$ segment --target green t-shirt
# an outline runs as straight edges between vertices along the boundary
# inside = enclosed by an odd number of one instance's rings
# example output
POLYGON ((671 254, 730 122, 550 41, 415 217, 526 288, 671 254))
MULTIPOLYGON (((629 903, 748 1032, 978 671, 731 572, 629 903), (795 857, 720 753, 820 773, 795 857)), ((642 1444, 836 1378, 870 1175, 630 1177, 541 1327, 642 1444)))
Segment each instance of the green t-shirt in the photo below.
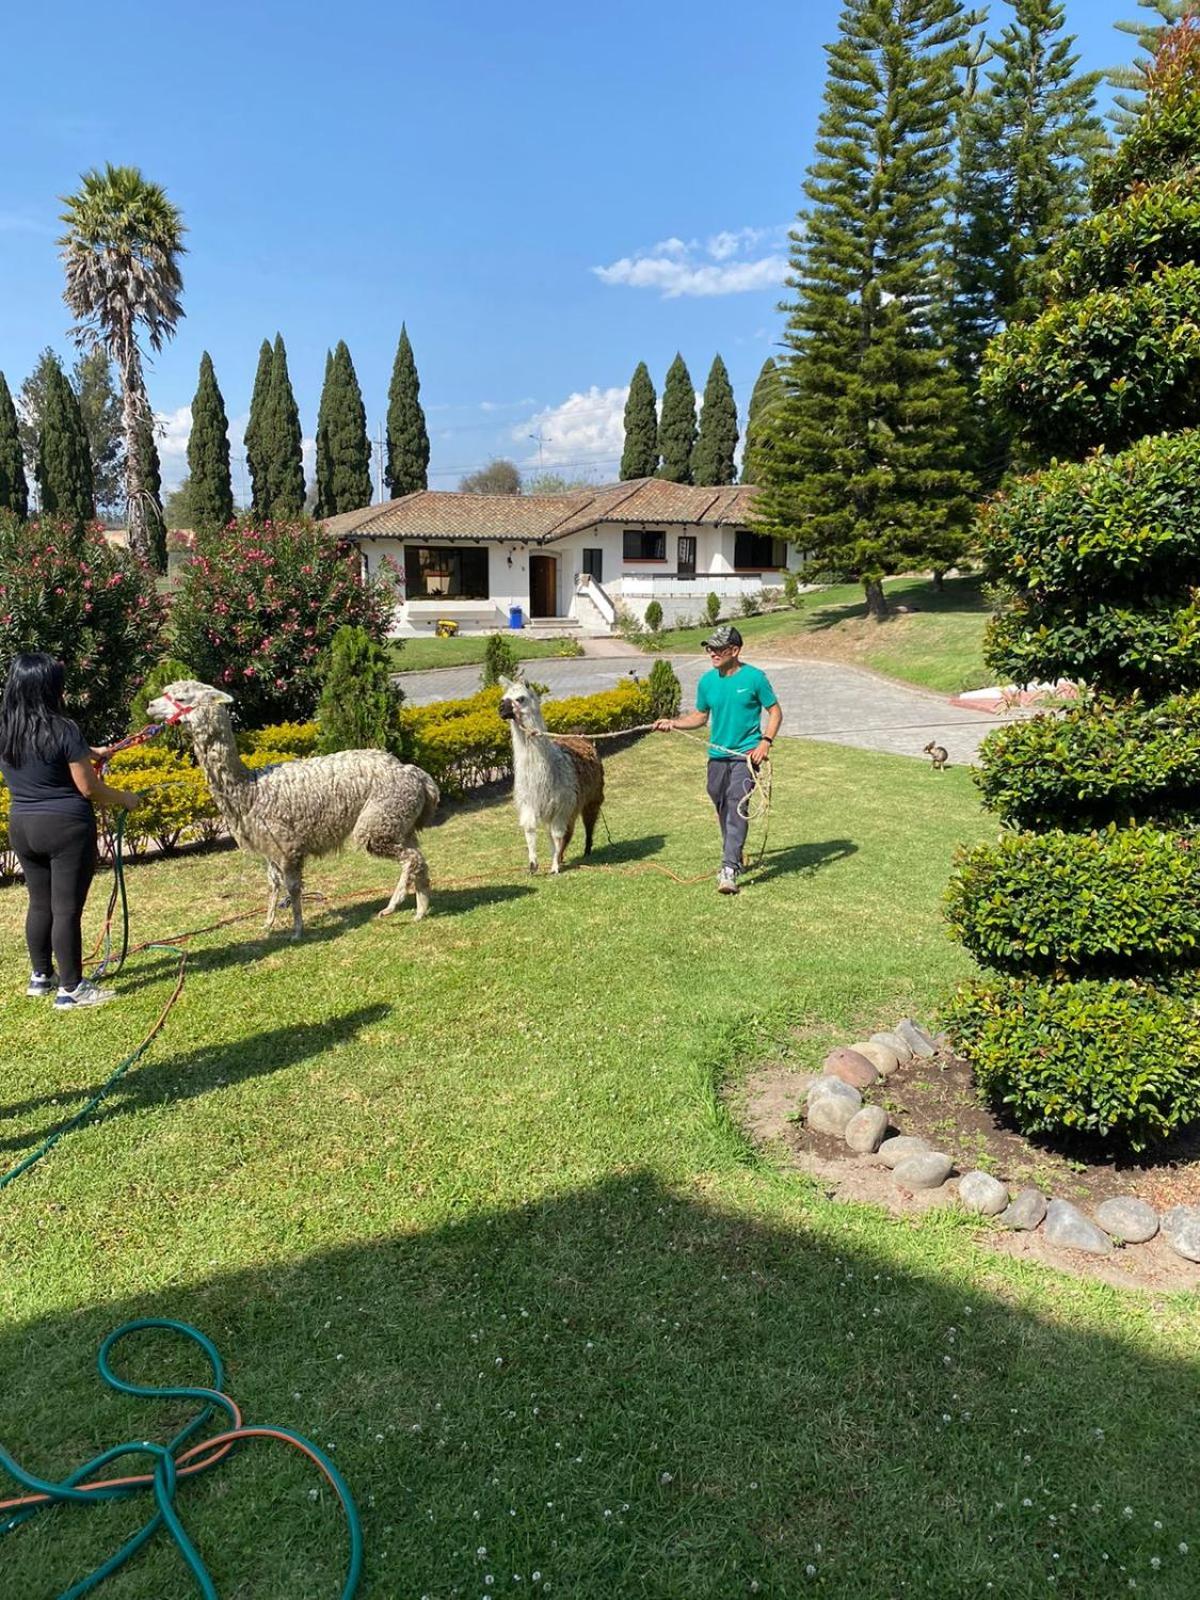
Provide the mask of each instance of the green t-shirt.
POLYGON ((766 675, 756 667, 742 662, 737 671, 723 675, 714 667, 701 676, 697 688, 696 709, 710 713, 710 757, 719 757, 731 750, 744 754, 754 749, 761 737, 761 711, 777 704, 777 698, 766 675))

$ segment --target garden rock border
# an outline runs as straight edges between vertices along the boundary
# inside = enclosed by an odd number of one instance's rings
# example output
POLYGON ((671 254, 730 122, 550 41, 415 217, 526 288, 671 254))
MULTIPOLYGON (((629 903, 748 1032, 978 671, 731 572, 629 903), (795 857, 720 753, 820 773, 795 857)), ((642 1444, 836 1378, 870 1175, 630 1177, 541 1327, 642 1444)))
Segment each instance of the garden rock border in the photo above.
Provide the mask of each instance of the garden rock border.
MULTIPOLYGON (((953 1176, 953 1161, 925 1139, 891 1131, 887 1111, 863 1098, 913 1062, 935 1057, 947 1044, 946 1036, 932 1034, 910 1018, 903 1018, 893 1029, 827 1052, 819 1073, 806 1082, 806 1125, 815 1132, 843 1140, 861 1162, 890 1169, 893 1182, 903 1194, 941 1190, 953 1176)), ((1018 1233, 1039 1231, 1051 1248, 1097 1256, 1110 1256, 1117 1247, 1143 1244, 1160 1235, 1177 1258, 1200 1264, 1200 1206, 1175 1206, 1161 1217, 1149 1203, 1132 1196, 1115 1196, 1097 1205, 1091 1218, 1071 1201, 1047 1196, 1035 1188, 1024 1188, 1013 1196, 1004 1182, 978 1169, 959 1176, 956 1201, 966 1211, 1018 1233)))

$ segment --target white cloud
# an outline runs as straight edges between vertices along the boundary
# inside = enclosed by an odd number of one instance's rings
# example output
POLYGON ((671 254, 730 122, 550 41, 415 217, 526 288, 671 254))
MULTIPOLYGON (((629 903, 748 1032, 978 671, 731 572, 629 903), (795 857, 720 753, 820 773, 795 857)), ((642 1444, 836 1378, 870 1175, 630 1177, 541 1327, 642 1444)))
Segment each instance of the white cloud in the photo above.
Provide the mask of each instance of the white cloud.
POLYGON ((479 409, 487 413, 509 409, 516 409, 533 405, 537 402, 534 397, 524 397, 512 402, 498 402, 487 400, 479 402, 479 409))
POLYGON ((788 229, 747 227, 736 230, 722 230, 711 236, 703 246, 696 240, 686 242, 674 236, 608 265, 591 268, 605 284, 658 290, 664 298, 699 297, 777 289, 787 277, 788 261, 781 248, 788 229))
POLYGON ((612 476, 624 446, 623 412, 628 393, 628 386, 601 389, 593 384, 587 391, 574 392, 562 404, 544 408, 510 430, 513 441, 528 447, 529 434, 541 435, 541 452, 527 453, 522 464, 535 469, 542 465, 548 470, 568 466, 583 476, 591 469, 600 478, 612 476))

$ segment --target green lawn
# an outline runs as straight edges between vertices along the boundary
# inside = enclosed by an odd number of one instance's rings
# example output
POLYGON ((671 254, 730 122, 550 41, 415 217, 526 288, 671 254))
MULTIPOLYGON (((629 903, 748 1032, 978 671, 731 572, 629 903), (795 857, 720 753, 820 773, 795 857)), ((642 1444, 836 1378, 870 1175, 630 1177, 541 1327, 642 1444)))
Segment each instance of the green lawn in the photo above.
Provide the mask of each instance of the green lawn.
MULTIPOLYGON (((801 597, 800 608, 737 620, 750 652, 800 655, 858 662, 882 673, 950 695, 995 681, 982 661, 982 638, 989 610, 976 577, 948 578, 939 592, 928 579, 890 578, 884 588, 891 603, 913 608, 910 614, 894 613, 880 623, 867 618, 862 587, 857 584, 829 586, 801 597)), ((669 651, 696 651, 709 630, 707 626, 661 633, 653 647, 669 651)))
MULTIPOLYGON (((394 671, 401 673, 444 667, 466 666, 483 663, 487 642, 487 635, 459 635, 447 639, 425 636, 391 642, 394 671)), ((525 639, 519 633, 507 635, 519 659, 523 661, 551 657, 574 657, 583 653, 576 640, 567 638, 551 639, 525 639)))
MULTIPOLYGON (((994 1255, 965 1220, 899 1221, 844 1203, 751 1153, 717 1091, 762 1057, 813 1063, 830 1043, 930 1008, 967 963, 942 932, 937 905, 954 842, 989 834, 966 772, 787 739, 779 746, 770 855, 740 899, 718 899, 701 751, 681 740, 649 740, 608 759, 610 843, 556 880, 524 875, 524 845, 507 801, 460 809, 427 836, 435 911, 424 924, 373 918, 393 882, 387 865, 350 854, 315 865, 309 886, 334 896, 299 947, 243 925, 198 937, 182 1002, 106 1111, 0 1196, 0 1437, 31 1470, 57 1476, 108 1442, 170 1434, 183 1411, 108 1395, 92 1368, 101 1336, 130 1315, 181 1316, 216 1338, 249 1419, 295 1427, 333 1450, 363 1509, 372 1600, 543 1594, 580 1600, 723 1600, 740 1595, 1097 1597, 1138 1587, 1177 1600, 1195 1594, 1200 1528, 1193 1483, 1200 1331, 1197 1296, 1133 1297, 994 1255), (678 885, 651 864, 705 881, 678 885)), ((181 1492, 183 1514, 226 1600, 325 1600, 338 1592, 339 1514, 297 1457, 263 1444, 181 1492)), ((14 1161, 84 1097, 158 1014, 175 966, 165 955, 138 956, 119 980, 121 1003, 84 1017, 23 1000, 22 890, 0 890, 3 1046, 0 1154, 14 1161)), ((263 889, 254 863, 229 851, 133 868, 130 879, 135 938, 154 938, 256 905, 263 889)), ((32 1600, 59 1594, 139 1522, 128 1506, 54 1513, 0 1542, 0 1594, 32 1600)), ((193 1592, 172 1555, 158 1544, 100 1593, 107 1600, 173 1600, 193 1592)), ((124 1370, 201 1372, 150 1347, 124 1370)))

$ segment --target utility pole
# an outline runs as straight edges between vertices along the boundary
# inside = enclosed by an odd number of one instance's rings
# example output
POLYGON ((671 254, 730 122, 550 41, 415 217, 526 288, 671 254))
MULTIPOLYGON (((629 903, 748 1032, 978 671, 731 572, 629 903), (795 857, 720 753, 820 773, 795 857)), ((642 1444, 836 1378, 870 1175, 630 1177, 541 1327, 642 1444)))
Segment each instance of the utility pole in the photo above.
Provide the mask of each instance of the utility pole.
POLYGON ((538 444, 539 452, 539 474, 544 470, 543 451, 544 443, 551 441, 540 432, 532 433, 527 437, 538 444))
POLYGON ((377 487, 378 499, 382 503, 384 499, 384 433, 383 424, 379 423, 376 444, 377 472, 377 487))

